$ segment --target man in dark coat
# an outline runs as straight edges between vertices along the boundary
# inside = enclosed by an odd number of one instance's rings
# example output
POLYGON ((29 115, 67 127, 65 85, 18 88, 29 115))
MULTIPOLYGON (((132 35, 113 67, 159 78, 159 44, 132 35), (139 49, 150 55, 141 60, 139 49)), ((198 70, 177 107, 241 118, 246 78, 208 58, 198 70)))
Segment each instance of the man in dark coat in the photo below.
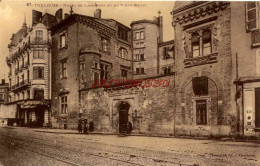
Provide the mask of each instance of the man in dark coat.
POLYGON ((82 123, 81 125, 82 121, 83 120, 79 119, 78 124, 78 132, 81 133, 82 133, 82 123))

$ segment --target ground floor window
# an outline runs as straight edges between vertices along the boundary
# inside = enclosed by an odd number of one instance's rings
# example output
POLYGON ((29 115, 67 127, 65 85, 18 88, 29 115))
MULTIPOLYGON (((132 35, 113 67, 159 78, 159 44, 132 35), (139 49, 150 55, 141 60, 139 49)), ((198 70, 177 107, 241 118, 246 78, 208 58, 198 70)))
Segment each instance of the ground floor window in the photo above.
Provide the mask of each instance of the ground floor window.
POLYGON ((60 104, 61 106, 61 114, 67 114, 67 96, 61 96, 60 104))
POLYGON ((207 123, 207 101, 205 100, 196 100, 196 124, 199 125, 206 125, 207 123))

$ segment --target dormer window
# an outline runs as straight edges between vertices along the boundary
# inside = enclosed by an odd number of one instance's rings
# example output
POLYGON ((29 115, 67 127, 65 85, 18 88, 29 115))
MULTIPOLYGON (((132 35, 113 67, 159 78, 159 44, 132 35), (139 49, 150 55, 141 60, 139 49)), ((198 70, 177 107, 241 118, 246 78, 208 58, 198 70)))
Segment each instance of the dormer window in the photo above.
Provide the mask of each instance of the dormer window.
POLYGON ((41 30, 36 30, 36 39, 35 40, 39 42, 39 41, 43 41, 43 31, 41 30))

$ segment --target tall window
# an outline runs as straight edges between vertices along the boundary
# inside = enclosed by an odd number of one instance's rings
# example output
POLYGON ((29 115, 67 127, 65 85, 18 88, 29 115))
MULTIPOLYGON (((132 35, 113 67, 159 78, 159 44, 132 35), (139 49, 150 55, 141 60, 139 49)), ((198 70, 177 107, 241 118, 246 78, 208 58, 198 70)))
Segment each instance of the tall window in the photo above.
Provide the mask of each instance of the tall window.
POLYGON ((195 57, 208 55, 212 53, 212 46, 211 39, 212 37, 210 29, 203 29, 205 30, 200 30, 191 34, 191 38, 192 56, 195 57))
POLYGON ((84 71, 85 67, 85 61, 81 61, 80 64, 80 70, 83 71, 84 71))
POLYGON ((36 41, 43 41, 43 31, 41 30, 36 30, 36 41))
POLYGON ((108 40, 106 38, 102 37, 101 40, 101 49, 104 51, 108 51, 108 40))
POLYGON ((99 82, 100 81, 99 77, 99 73, 98 72, 94 72, 93 74, 94 82, 99 82))
POLYGON ((123 78, 127 78, 127 70, 123 69, 121 69, 121 75, 123 78))
POLYGON ((43 50, 33 50, 33 57, 36 58, 44 58, 43 54, 43 50))
POLYGON ((30 90, 27 90, 27 99, 30 99, 30 90))
POLYGON ((119 51, 119 57, 126 58, 127 58, 127 54, 128 54, 126 49, 124 48, 120 48, 119 51))
POLYGON ((68 109, 67 104, 67 96, 61 96, 60 104, 61 106, 61 114, 67 114, 67 110, 68 112, 67 107, 68 109))
POLYGON ((66 33, 64 33, 60 35, 59 47, 62 48, 66 46, 66 33))
POLYGON ((4 100, 3 95, 4 94, 0 94, 0 101, 4 100))
POLYGON ((257 2, 253 1, 250 1, 246 2, 246 20, 247 30, 252 30, 258 27, 257 18, 258 17, 257 2))
POLYGON ((44 79, 44 67, 34 67, 33 69, 33 73, 34 79, 44 79))
POLYGON ((124 40, 127 41, 128 40, 127 31, 122 28, 119 27, 118 30, 118 36, 119 38, 124 40))
POLYGON ((66 78, 67 76, 67 60, 63 60, 62 62, 61 60, 61 78, 66 78))
POLYGON ((199 34, 197 33, 193 33, 192 36, 191 40, 192 46, 192 53, 193 57, 198 57, 200 54, 200 43, 199 34))
POLYGON ((144 32, 142 30, 140 33, 140 39, 144 39, 144 32))
POLYGON ((135 39, 140 39, 140 32, 136 32, 135 35, 135 39))
POLYGON ((203 55, 206 55, 211 54, 211 31, 209 30, 204 30, 202 36, 202 40, 203 44, 202 42, 203 48, 203 55))
POLYGON ((207 123, 207 109, 206 100, 197 100, 196 103, 196 121, 197 125, 206 125, 207 123))
POLYGON ((108 65, 102 64, 100 64, 100 67, 101 71, 100 76, 102 80, 107 80, 108 78, 108 65))

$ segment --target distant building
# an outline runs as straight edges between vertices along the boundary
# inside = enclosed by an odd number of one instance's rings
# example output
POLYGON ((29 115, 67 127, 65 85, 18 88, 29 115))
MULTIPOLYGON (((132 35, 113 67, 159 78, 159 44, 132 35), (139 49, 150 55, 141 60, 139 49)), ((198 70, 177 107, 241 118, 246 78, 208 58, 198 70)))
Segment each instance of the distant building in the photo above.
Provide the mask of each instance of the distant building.
POLYGON ((8 98, 9 88, 9 84, 5 82, 5 78, 4 80, 3 78, 0 84, 0 104, 8 102, 8 98))
POLYGON ((40 127, 50 125, 50 110, 51 88, 50 79, 51 81, 51 37, 47 29, 57 23, 56 17, 47 13, 43 15, 39 12, 34 10, 32 12, 32 27, 27 27, 25 20, 22 27, 17 33, 12 35, 10 44, 8 45, 9 51, 9 55, 6 60, 9 68, 9 82, 10 86, 9 101, 6 105, 7 109, 16 113, 15 117, 16 119, 16 124, 20 126, 38 126, 40 127))

